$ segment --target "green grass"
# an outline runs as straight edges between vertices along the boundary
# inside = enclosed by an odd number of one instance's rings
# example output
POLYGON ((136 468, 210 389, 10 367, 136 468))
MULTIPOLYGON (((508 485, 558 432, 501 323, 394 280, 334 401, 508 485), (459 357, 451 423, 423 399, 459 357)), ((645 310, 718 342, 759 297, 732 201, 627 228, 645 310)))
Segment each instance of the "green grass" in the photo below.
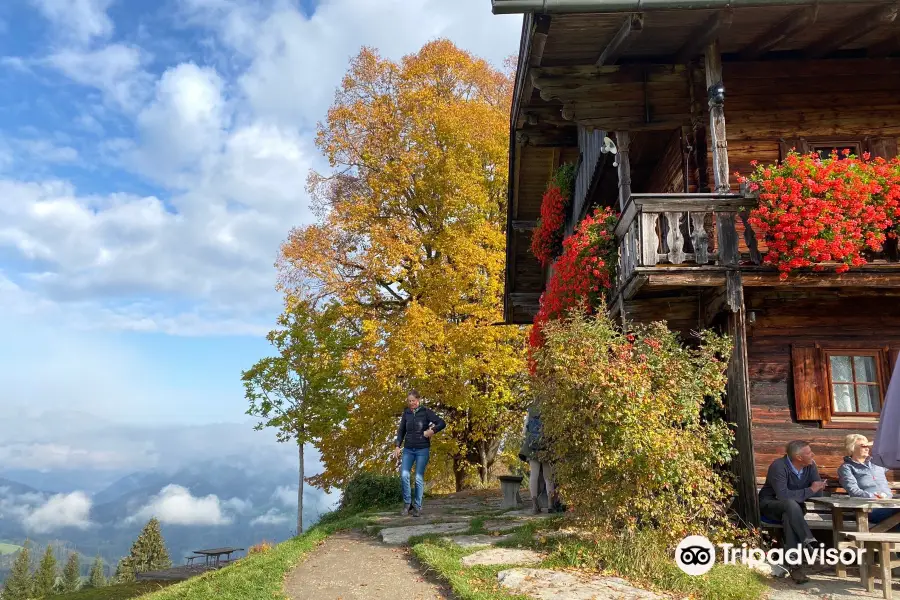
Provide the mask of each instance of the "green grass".
POLYGON ((325 517, 321 522, 302 535, 280 544, 265 553, 251 555, 217 571, 210 572, 142 597, 142 600, 269 600, 284 598, 282 590, 285 574, 331 534, 341 530, 359 528, 365 524, 365 519, 358 515, 343 515, 334 513, 325 517))
POLYGON ((478 566, 469 568, 462 566, 461 559, 473 551, 463 549, 455 544, 439 540, 426 540, 415 545, 412 550, 415 556, 427 567, 443 580, 450 584, 455 596, 460 600, 528 600, 527 596, 511 594, 499 586, 496 574, 508 567, 496 566, 478 566))
POLYGON ((140 582, 136 583, 120 584, 99 588, 84 589, 76 592, 51 596, 46 600, 124 600, 133 598, 154 592, 170 584, 167 582, 140 582))
POLYGON ((0 555, 4 555, 13 554, 19 551, 23 547, 13 544, 0 542, 0 555))

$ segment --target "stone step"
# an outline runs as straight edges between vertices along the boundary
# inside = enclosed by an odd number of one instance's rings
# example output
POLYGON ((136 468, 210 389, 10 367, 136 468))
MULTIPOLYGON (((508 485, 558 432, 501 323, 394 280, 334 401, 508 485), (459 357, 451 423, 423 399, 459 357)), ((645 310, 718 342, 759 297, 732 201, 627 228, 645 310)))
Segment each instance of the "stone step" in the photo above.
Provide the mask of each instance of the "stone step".
POLYGON ((509 589, 515 593, 529 596, 538 600, 664 600, 664 596, 632 586, 623 579, 612 577, 590 576, 580 576, 566 572, 547 569, 517 568, 498 572, 498 581, 502 587, 509 589))
POLYGON ((417 525, 400 527, 389 527, 381 530, 378 535, 383 543, 391 545, 399 545, 407 543, 410 538, 421 535, 434 534, 444 534, 461 532, 469 529, 471 525, 467 522, 449 522, 447 523, 438 523, 417 525))
POLYGON ((462 558, 462 565, 468 567, 479 565, 534 565, 540 563, 544 558, 543 554, 530 550, 524 549, 502 548, 490 548, 472 553, 462 558))

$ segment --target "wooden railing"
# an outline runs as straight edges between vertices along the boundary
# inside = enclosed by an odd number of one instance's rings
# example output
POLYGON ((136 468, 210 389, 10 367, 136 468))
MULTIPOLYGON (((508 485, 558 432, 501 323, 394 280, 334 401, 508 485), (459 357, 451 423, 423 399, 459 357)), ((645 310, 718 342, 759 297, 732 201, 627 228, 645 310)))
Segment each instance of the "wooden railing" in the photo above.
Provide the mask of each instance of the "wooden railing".
MULTIPOLYGON (((619 245, 616 291, 628 284, 639 267, 672 267, 695 268, 713 266, 759 266, 765 251, 765 241, 758 238, 749 222, 749 213, 758 203, 753 195, 741 193, 725 194, 681 194, 633 194, 621 216, 616 228, 616 235, 619 245)), ((900 261, 897 239, 888 237, 882 252, 867 251, 863 253, 870 266, 876 267, 900 261)))
POLYGON ((639 267, 680 266, 737 265, 743 263, 760 264, 760 254, 755 234, 747 221, 749 212, 756 204, 755 198, 741 194, 632 194, 616 228, 616 235, 619 245, 617 289, 626 284, 639 267), (738 236, 738 229, 743 229, 743 245, 738 236))

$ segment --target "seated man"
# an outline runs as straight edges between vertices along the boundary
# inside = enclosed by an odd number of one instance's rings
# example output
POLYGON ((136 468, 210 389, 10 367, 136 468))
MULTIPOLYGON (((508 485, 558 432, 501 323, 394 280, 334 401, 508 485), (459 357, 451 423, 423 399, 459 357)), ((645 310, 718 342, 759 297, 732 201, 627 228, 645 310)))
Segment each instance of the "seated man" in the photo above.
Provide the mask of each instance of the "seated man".
MULTIPOLYGON (((821 479, 814 461, 814 455, 808 443, 804 441, 795 440, 787 443, 785 456, 774 461, 768 470, 765 483, 759 494, 760 513, 765 519, 783 524, 786 549, 802 545, 818 547, 818 543, 814 537, 804 517, 804 504, 807 499, 820 495, 826 484, 821 479)), ((800 567, 791 572, 792 578, 798 583, 808 582, 804 568, 800 567)))

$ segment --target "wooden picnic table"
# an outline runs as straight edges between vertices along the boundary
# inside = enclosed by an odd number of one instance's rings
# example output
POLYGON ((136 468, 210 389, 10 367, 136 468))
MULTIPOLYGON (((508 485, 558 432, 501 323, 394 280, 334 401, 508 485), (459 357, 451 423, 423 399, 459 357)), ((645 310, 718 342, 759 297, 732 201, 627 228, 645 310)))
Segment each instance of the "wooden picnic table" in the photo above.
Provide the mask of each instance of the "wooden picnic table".
POLYGON ((225 547, 217 548, 192 551, 197 555, 202 555, 206 557, 206 563, 208 566, 210 558, 214 557, 214 565, 218 566, 220 562, 220 558, 223 556, 227 556, 229 561, 232 553, 245 550, 243 548, 225 547))
MULTIPOLYGON (((832 520, 833 542, 836 549, 840 549, 842 545, 846 547, 849 543, 844 540, 850 530, 845 525, 845 516, 855 515, 856 525, 855 533, 884 533, 900 523, 900 512, 876 524, 869 524, 869 513, 875 509, 884 508, 891 508, 900 509, 900 498, 890 499, 875 499, 857 498, 846 496, 830 496, 828 497, 815 497, 808 499, 818 504, 829 506, 832 511, 832 520)), ((836 574, 840 577, 846 577, 846 567, 839 563, 836 567, 836 574)), ((871 557, 866 556, 865 560, 870 561, 871 557)))
POLYGON ((874 592, 874 556, 876 549, 879 554, 879 564, 881 571, 884 598, 889 600, 893 597, 892 592, 892 569, 900 565, 900 561, 892 561, 892 551, 900 541, 900 533, 882 533, 868 532, 866 533, 847 533, 848 537, 856 541, 857 547, 866 549, 860 569, 861 579, 867 591, 874 592))

